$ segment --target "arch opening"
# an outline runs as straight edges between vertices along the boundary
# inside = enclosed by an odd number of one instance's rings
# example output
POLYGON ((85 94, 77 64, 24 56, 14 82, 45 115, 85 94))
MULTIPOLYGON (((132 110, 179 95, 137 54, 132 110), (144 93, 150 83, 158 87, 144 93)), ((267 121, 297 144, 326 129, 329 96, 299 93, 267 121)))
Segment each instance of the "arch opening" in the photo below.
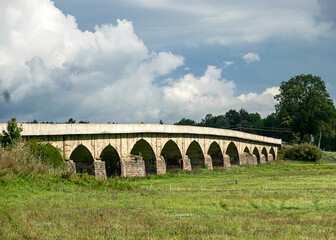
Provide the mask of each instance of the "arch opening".
POLYGON ((142 139, 138 141, 137 141, 135 145, 133 147, 130 154, 139 156, 140 158, 141 156, 144 161, 146 174, 155 174, 157 173, 156 158, 153 150, 149 143, 146 140, 142 139))
POLYGON ((275 158, 275 152, 273 148, 274 147, 271 147, 270 152, 271 156, 272 154, 273 159, 272 159, 274 162, 275 158))
POLYGON ((121 174, 121 166, 119 154, 117 152, 115 148, 110 145, 106 146, 108 147, 105 147, 100 156, 101 160, 105 162, 106 174, 107 177, 120 176, 121 174))
POLYGON ((230 158, 230 164, 233 165, 239 165, 239 154, 236 146, 232 141, 228 146, 226 152, 226 153, 230 158))
POLYGON ((166 172, 168 172, 172 171, 176 169, 183 169, 183 166, 182 155, 180 151, 180 150, 175 142, 171 140, 169 140, 164 146, 161 152, 161 156, 165 159, 166 168, 166 172))
POLYGON ((262 154, 264 155, 266 163, 267 161, 268 163, 268 156, 266 148, 264 147, 262 150, 262 154))
POLYGON ((260 164, 260 155, 258 150, 256 146, 253 151, 253 155, 255 155, 257 159, 257 164, 260 164))
POLYGON ((246 148, 245 146, 244 153, 250 154, 250 151, 247 146, 246 148))
POLYGON ((187 150, 186 155, 188 155, 189 158, 191 163, 191 167, 196 167, 201 165, 205 165, 204 157, 203 152, 199 144, 195 141, 193 141, 189 146, 187 150))
POLYGON ((90 175, 94 175, 94 165, 93 167, 94 160, 90 152, 85 146, 81 144, 74 149, 70 156, 70 159, 75 162, 76 172, 79 173, 86 173, 90 175))
POLYGON ((212 160, 212 163, 213 167, 219 168, 220 167, 224 167, 224 162, 223 155, 221 151, 220 147, 217 142, 213 142, 210 146, 208 151, 208 155, 210 155, 212 160))

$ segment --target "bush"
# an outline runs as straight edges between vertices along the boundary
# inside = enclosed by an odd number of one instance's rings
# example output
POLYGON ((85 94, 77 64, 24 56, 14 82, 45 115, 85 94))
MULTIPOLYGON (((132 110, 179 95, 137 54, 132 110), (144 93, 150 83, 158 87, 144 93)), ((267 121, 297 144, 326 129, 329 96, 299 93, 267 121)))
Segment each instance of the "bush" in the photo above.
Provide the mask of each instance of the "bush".
POLYGON ((310 144, 304 143, 306 144, 302 144, 290 147, 286 147, 283 151, 283 158, 289 160, 306 161, 315 162, 321 159, 322 155, 322 151, 317 147, 310 144))
POLYGON ((32 152, 30 144, 22 142, 18 142, 14 144, 9 148, 0 148, 0 176, 15 174, 25 175, 48 174, 55 174, 64 172, 64 168, 56 168, 49 163, 47 163, 39 156, 38 156, 32 152))
POLYGON ((46 144, 40 143, 35 139, 34 139, 30 141, 29 145, 32 152, 36 157, 42 159, 40 160, 44 162, 51 165, 56 168, 63 166, 64 164, 63 158, 57 148, 54 147, 49 143, 46 144))

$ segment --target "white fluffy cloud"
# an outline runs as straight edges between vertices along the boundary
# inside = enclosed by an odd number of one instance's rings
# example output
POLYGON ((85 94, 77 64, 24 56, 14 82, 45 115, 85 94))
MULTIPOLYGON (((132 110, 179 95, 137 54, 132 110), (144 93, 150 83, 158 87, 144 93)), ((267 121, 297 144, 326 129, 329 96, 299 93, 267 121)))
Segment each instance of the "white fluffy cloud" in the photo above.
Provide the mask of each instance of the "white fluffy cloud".
POLYGON ((245 62, 249 64, 250 63, 256 62, 260 62, 260 57, 258 53, 257 53, 250 52, 242 56, 242 58, 245 62))
POLYGON ((165 86, 156 83, 156 79, 161 78, 184 64, 184 58, 169 52, 150 52, 141 39, 134 33, 133 24, 125 20, 118 20, 116 25, 107 25, 97 26, 93 32, 80 30, 73 16, 65 15, 55 7, 50 0, 25 1, 21 0, 10 0, 0 2, 0 73, 0 88, 10 92, 12 102, 10 108, 1 100, 0 112, 8 111, 1 115, 0 121, 7 121, 13 114, 21 121, 30 121, 36 118, 40 121, 64 121, 70 117, 97 122, 158 122, 161 118, 168 122, 176 121, 182 117, 202 118, 206 113, 221 114, 232 108, 244 107, 248 110, 256 111, 263 109, 268 113, 274 110, 270 100, 273 93, 269 89, 260 95, 253 93, 236 97, 234 82, 221 78, 221 70, 213 66, 209 66, 204 75, 200 77, 188 74, 176 80, 170 79, 165 86), (260 106, 258 109, 251 106, 260 106))

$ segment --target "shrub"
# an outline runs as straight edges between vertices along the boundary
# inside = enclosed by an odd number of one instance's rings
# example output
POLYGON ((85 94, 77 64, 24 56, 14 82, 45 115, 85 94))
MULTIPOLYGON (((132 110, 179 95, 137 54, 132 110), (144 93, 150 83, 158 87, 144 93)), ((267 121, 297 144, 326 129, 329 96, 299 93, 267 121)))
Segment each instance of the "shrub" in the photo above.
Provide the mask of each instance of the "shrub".
POLYGON ((51 165, 56 168, 63 166, 64 164, 63 158, 57 148, 53 147, 50 143, 42 144, 44 143, 39 143, 36 139, 32 139, 29 144, 32 152, 36 157, 41 159, 41 161, 51 165))
POLYGON ((9 148, 0 148, 0 176, 7 175, 11 175, 12 173, 16 174, 25 175, 48 174, 55 174, 64 172, 64 168, 56 168, 42 160, 40 156, 36 156, 36 154, 32 154, 31 147, 29 144, 22 142, 18 142, 14 144, 9 148))
POLYGON ((322 151, 317 147, 310 144, 304 143, 306 144, 302 144, 291 147, 288 147, 283 150, 283 158, 288 160, 307 161, 315 162, 321 159, 322 155, 322 151))

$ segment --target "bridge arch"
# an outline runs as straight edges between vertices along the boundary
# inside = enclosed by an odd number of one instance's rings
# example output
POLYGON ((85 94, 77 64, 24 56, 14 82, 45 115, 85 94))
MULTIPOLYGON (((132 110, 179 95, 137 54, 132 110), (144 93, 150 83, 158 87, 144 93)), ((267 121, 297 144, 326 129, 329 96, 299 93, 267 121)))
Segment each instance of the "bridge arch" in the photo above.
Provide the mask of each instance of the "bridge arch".
POLYGON ((251 154, 250 151, 250 149, 246 146, 244 149, 244 153, 251 154))
POLYGON ((265 147, 263 147, 261 153, 262 154, 264 159, 265 159, 265 162, 268 162, 268 155, 267 151, 265 147))
POLYGON ((101 160, 105 162, 106 176, 109 177, 116 176, 120 176, 121 174, 121 164, 120 157, 117 151, 113 146, 109 144, 103 149, 100 155, 101 160))
POLYGON ((224 165, 224 161, 222 151, 220 147, 220 146, 217 141, 213 141, 209 147, 208 151, 208 155, 210 155, 212 160, 212 166, 215 167, 223 167, 224 165))
POLYGON ((260 164, 261 160, 259 151, 257 147, 255 147, 253 151, 253 155, 256 157, 257 163, 258 164, 260 164))
POLYGON ((156 160, 156 156, 150 144, 145 140, 143 139, 139 139, 134 145, 130 153, 130 154, 138 156, 142 158, 144 162, 146 174, 156 174, 157 172, 156 160))
POLYGON ((90 175, 94 175, 94 160, 91 153, 87 147, 81 144, 80 144, 73 150, 70 156, 70 160, 72 160, 75 164, 77 174, 78 173, 87 173, 90 175))
POLYGON ((192 169, 194 167, 196 167, 202 165, 206 164, 205 163, 204 159, 204 155, 202 149, 200 145, 197 141, 193 140, 188 147, 187 152, 186 150, 186 155, 189 157, 192 169))
POLYGON ((239 155, 237 147, 235 143, 234 142, 230 142, 226 150, 226 154, 229 156, 230 160, 230 165, 239 165, 240 163, 239 155))
POLYGON ((175 169, 183 169, 183 165, 182 156, 181 152, 178 146, 174 141, 170 139, 170 140, 167 141, 162 149, 161 154, 162 157, 164 158, 166 167, 166 171, 168 172, 175 169))

